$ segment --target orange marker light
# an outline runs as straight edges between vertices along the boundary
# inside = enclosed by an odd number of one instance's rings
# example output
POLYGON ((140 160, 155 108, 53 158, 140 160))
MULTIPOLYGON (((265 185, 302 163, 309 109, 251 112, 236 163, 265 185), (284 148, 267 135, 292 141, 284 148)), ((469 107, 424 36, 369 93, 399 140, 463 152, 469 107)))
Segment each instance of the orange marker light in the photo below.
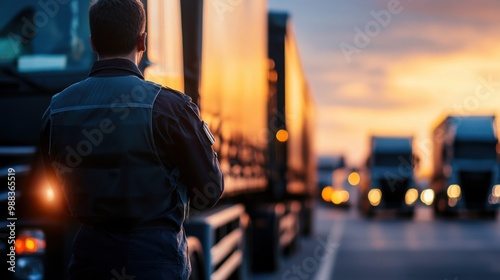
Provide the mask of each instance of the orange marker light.
POLYGON ((360 182, 360 177, 359 173, 355 172, 351 172, 353 173, 350 173, 348 177, 348 181, 350 185, 355 186, 359 184, 360 182))
POLYGON ((288 139, 288 132, 286 130, 282 129, 280 129, 276 134, 276 139, 281 142, 286 142, 288 139))
POLYGON ((25 244, 23 239, 16 239, 15 244, 15 250, 17 254, 21 254, 25 252, 26 251, 25 244))

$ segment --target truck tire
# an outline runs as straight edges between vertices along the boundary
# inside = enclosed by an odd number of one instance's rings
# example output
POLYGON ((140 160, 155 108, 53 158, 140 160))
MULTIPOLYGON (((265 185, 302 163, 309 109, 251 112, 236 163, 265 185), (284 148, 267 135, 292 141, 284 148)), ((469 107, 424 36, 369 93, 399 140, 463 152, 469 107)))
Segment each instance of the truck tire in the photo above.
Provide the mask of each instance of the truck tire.
POLYGON ((498 214, 496 210, 485 210, 480 213, 480 217, 484 218, 485 219, 496 219, 498 215, 498 214))
POLYGON ((374 217, 375 213, 373 208, 370 204, 367 197, 367 194, 365 193, 360 200, 360 204, 359 202, 361 212, 364 217, 370 219, 374 217))
POLYGON ((279 221, 283 213, 278 214, 276 210, 276 205, 272 204, 267 204, 261 206, 252 208, 250 212, 252 222, 252 231, 251 235, 252 241, 252 250, 251 257, 252 271, 257 272, 270 272, 278 270, 280 259, 279 234, 279 221))
POLYGON ((398 212, 398 216, 405 219, 413 219, 414 215, 414 210, 412 209, 413 210, 403 211, 398 212))
POLYGON ((447 200, 447 195, 443 192, 439 192, 436 196, 435 202, 434 202, 433 206, 435 214, 436 217, 447 218, 453 218, 458 216, 457 212, 450 211, 447 200))

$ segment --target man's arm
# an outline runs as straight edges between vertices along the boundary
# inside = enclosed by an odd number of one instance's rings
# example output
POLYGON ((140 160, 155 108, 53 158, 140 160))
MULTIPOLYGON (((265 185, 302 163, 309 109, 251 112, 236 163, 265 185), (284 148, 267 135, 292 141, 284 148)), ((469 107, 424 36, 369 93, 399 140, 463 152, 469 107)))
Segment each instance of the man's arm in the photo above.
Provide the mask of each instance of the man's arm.
POLYGON ((199 111, 197 106, 187 99, 184 99, 181 105, 172 110, 172 105, 168 106, 170 110, 175 111, 175 118, 169 118, 164 124, 160 126, 164 128, 160 133, 164 143, 173 160, 172 163, 179 168, 181 181, 187 185, 192 207, 198 209, 204 209, 214 206, 220 198, 224 189, 224 183, 217 156, 212 147, 214 139, 209 130, 207 125, 201 120, 199 111))

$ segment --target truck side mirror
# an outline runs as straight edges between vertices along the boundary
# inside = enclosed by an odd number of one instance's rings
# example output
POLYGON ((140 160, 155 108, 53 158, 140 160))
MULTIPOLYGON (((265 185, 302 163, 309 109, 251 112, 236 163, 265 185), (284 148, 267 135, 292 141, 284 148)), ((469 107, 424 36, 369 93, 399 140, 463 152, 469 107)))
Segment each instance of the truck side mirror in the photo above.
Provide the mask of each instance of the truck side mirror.
POLYGON ((420 163, 420 157, 418 155, 414 154, 412 156, 412 167, 414 168, 418 168, 418 167, 420 163))

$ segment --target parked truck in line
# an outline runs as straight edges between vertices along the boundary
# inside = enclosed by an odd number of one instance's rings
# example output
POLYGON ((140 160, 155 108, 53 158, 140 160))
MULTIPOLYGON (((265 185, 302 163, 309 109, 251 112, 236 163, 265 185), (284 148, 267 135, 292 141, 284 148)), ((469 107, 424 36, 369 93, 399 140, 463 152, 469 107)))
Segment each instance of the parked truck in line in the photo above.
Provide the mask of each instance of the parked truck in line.
POLYGON ((318 160, 318 198, 319 198, 328 205, 340 207, 348 208, 357 203, 358 192, 357 187, 359 183, 359 174, 356 169, 346 166, 343 156, 320 156, 318 160))
MULTIPOLYGON (((147 14, 148 48, 139 66, 147 79, 183 91, 198 104, 202 115, 216 139, 214 149, 218 154, 225 181, 225 192, 217 207, 203 211, 192 211, 186 225, 193 279, 246 279, 253 269, 259 271, 276 269, 284 252, 297 250, 300 234, 312 232, 312 214, 315 185, 315 161, 312 141, 314 118, 313 102, 303 73, 290 19, 286 13, 268 13, 266 1, 234 1, 168 0, 143 0, 147 14)), ((53 95, 70 85, 85 78, 96 58, 89 44, 88 11, 89 1, 65 0, 32 1, 9 2, 0 12, 0 72, 2 136, 0 140, 0 176, 5 183, 15 177, 15 189, 3 188, 0 193, 0 241, 1 279, 64 279, 72 241, 78 223, 66 213, 64 199, 57 186, 50 186, 45 179, 37 146, 42 115, 53 95), (15 268, 15 274, 7 269, 11 263, 15 268)))
POLYGON ((414 205, 417 201, 419 196, 414 175, 414 158, 411 137, 398 137, 372 136, 370 139, 370 149, 366 164, 362 170, 360 196, 359 206, 363 214, 369 217, 373 216, 377 210, 394 210, 403 216, 412 217, 414 210, 414 205))
POLYGON ((495 123, 495 116, 488 115, 484 116, 447 116, 433 129, 433 173, 431 178, 430 185, 435 194, 434 209, 438 215, 455 215, 461 212, 476 212, 490 216, 496 216, 500 200, 500 171, 498 155, 499 147, 495 123))
POLYGON ((343 156, 318 156, 317 169, 318 191, 319 194, 325 187, 333 185, 333 177, 332 175, 335 170, 341 168, 345 168, 345 161, 343 156))

